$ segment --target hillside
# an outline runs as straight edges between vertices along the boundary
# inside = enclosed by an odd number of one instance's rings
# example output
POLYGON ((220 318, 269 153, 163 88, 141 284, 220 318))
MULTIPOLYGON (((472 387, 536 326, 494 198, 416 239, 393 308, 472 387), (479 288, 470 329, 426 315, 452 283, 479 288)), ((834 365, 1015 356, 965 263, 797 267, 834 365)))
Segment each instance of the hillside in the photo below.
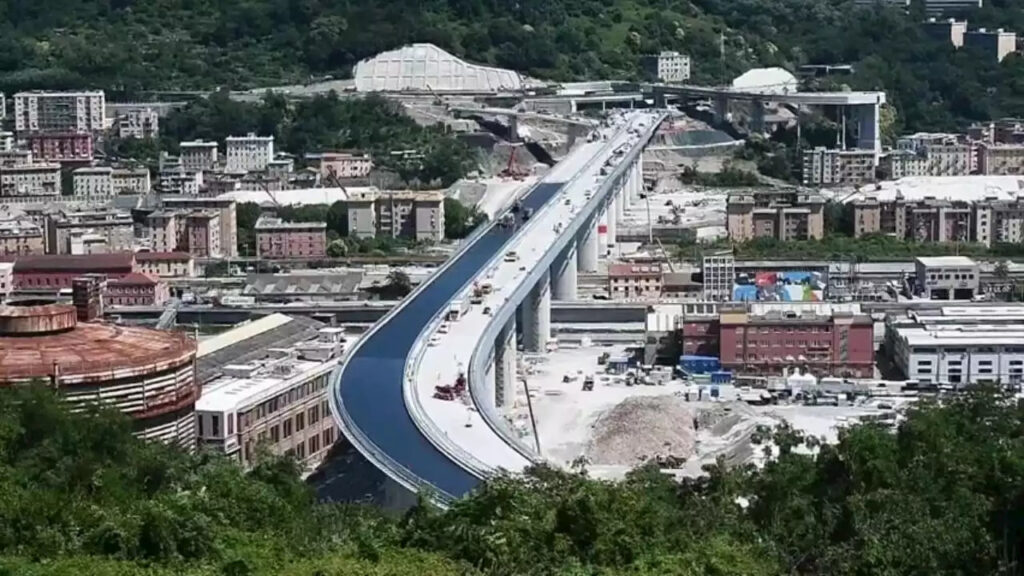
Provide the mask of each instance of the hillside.
MULTIPOLYGON (((672 48, 692 55, 697 82, 720 83, 754 65, 782 65, 792 69, 803 63, 852 63, 859 72, 843 82, 854 88, 887 89, 897 109, 898 130, 949 129, 971 121, 1009 115, 1024 116, 1024 60, 1011 55, 1001 65, 925 37, 918 24, 923 14, 853 9, 850 0, 524 0, 397 0, 337 2, 322 0, 9 0, 0 4, 0 90, 94 86, 128 97, 142 90, 261 86, 346 75, 357 60, 412 41, 430 41, 471 60, 512 68, 554 80, 638 77, 638 55, 672 48)), ((970 15, 972 26, 1004 27, 1024 32, 1024 9, 1011 0, 992 0, 986 8, 970 15)))

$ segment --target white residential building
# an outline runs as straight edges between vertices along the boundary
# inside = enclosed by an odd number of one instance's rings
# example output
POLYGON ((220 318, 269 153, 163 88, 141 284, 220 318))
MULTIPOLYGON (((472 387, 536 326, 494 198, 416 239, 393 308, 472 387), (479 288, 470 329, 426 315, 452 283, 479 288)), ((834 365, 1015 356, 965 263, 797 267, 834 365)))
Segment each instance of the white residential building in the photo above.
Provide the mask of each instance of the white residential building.
POLYGON ((261 136, 251 133, 246 136, 237 137, 231 136, 226 139, 226 172, 234 172, 264 171, 274 159, 274 136, 261 136))
POLYGON ((217 167, 219 160, 218 146, 216 142, 210 142, 199 140, 194 141, 189 141, 180 143, 179 148, 179 157, 182 168, 187 171, 203 171, 212 170, 217 167))
POLYGON ((340 360, 345 341, 342 328, 322 328, 315 340, 300 343, 288 348, 270 348, 265 359, 222 367, 224 375, 205 385, 203 393, 196 406, 197 435, 202 446, 222 452, 247 468, 254 463, 258 448, 268 449, 272 454, 293 456, 302 462, 307 473, 315 469, 338 437, 338 430, 330 413, 327 395, 329 376, 340 360))
POLYGON ((114 169, 110 167, 84 167, 72 171, 72 181, 73 195, 77 198, 109 198, 115 194, 112 175, 114 169))
POLYGON ((151 177, 149 169, 144 167, 132 168, 114 169, 111 174, 113 190, 115 195, 126 194, 148 194, 151 190, 151 177))
POLYGON ((5 131, 0 131, 0 152, 9 152, 15 150, 15 136, 13 132, 5 131))
POLYGON ((675 51, 663 51, 656 55, 643 56, 642 63, 647 75, 660 82, 671 83, 680 83, 690 79, 690 57, 675 51))
POLYGON ((158 137, 159 131, 159 115, 155 109, 146 107, 128 109, 118 112, 116 123, 118 136, 123 139, 128 138, 146 139, 158 137))
POLYGON ((104 91, 63 92, 40 92, 22 92, 14 95, 15 129, 18 133, 35 132, 60 132, 71 133, 100 132, 106 128, 105 105, 104 91))
POLYGON ((34 163, 0 167, 0 198, 21 198, 58 197, 61 193, 61 178, 60 165, 55 163, 34 163))

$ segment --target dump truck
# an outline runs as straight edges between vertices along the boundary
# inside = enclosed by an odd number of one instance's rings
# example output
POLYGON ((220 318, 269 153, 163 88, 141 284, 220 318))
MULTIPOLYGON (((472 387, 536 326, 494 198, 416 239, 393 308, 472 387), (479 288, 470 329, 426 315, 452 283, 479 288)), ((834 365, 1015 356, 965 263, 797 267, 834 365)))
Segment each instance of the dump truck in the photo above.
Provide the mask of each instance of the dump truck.
POLYGON ((449 321, 455 321, 462 317, 470 308, 471 302, 467 299, 461 298, 454 300, 450 303, 446 318, 449 321))

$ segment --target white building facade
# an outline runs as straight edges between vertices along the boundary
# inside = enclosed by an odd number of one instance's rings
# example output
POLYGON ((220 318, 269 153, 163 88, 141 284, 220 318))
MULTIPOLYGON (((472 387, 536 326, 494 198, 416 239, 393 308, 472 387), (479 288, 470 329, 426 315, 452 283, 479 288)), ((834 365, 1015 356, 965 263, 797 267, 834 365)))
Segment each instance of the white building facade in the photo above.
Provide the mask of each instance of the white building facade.
POLYGON ((226 172, 234 172, 265 171, 270 163, 274 160, 274 136, 259 136, 251 133, 245 136, 237 137, 232 136, 226 139, 226 172))
POLYGON ((105 103, 105 95, 103 91, 63 92, 40 92, 20 92, 14 95, 15 129, 18 133, 32 132, 100 132, 106 128, 105 103))

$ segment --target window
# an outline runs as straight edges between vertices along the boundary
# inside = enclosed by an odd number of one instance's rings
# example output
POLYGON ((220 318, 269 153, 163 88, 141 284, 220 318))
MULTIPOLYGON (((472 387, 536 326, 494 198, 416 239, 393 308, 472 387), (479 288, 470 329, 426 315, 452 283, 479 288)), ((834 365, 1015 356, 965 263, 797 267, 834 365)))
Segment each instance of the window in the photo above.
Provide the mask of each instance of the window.
POLYGON ((217 415, 212 415, 211 418, 212 423, 211 428, 211 435, 215 437, 219 437, 221 436, 219 416, 217 415))
POLYGON ((234 433, 235 415, 230 413, 227 417, 227 435, 233 435, 234 433))
POLYGON ((309 451, 310 455, 316 453, 319 449, 319 435, 315 435, 308 439, 309 447, 309 451))
POLYGON ((323 443, 326 448, 331 445, 333 441, 333 427, 323 431, 322 435, 323 439, 323 443))
POLYGON ((299 459, 301 459, 305 458, 305 443, 299 443, 296 447, 296 454, 299 459))
POLYGON ((314 406, 308 410, 309 416, 308 418, 310 425, 314 424, 319 421, 319 406, 314 406))
POLYGON ((286 438, 290 437, 292 433, 292 420, 288 419, 282 424, 283 430, 283 437, 286 438))
POLYGON ((304 413, 300 413, 295 416, 295 431, 302 431, 305 427, 305 417, 304 413))
POLYGON ((280 439, 280 431, 278 425, 273 425, 270 430, 270 438, 273 443, 277 443, 280 439))
POLYGON ((198 427, 198 435, 203 438, 204 434, 204 422, 205 416, 201 414, 196 416, 198 427))

